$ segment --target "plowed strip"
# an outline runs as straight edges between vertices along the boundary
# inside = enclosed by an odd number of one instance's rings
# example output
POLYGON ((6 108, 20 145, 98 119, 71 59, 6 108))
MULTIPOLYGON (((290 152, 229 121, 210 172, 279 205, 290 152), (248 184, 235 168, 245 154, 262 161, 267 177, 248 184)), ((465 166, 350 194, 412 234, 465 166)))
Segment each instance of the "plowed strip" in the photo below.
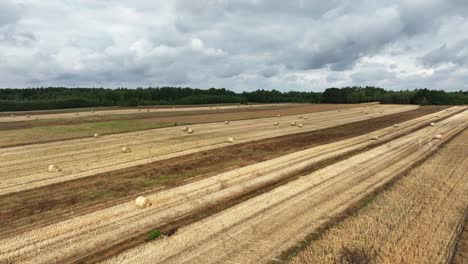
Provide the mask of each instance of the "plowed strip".
POLYGON ((132 167, 98 175, 11 194, 0 196, 0 222, 5 223, 0 228, 0 237, 48 224, 74 216, 120 203, 142 193, 155 191, 154 188, 170 188, 185 183, 232 169, 256 163, 297 151, 353 137, 399 123, 441 110, 441 107, 423 107, 419 109, 326 129, 289 136, 285 136, 226 147, 198 154, 193 154, 158 162, 154 162, 143 166, 132 167))

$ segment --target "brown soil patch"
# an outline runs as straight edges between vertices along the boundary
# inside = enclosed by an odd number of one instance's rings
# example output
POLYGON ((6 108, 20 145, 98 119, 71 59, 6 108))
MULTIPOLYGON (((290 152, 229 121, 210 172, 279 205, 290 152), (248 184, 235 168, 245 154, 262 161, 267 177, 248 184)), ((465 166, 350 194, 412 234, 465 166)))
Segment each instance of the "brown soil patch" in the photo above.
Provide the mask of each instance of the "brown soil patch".
POLYGON ((74 216, 114 205, 133 198, 137 195, 147 192, 153 192, 158 188, 169 188, 228 170, 256 163, 308 148, 352 137, 373 131, 431 113, 439 111, 445 107, 429 106, 410 111, 395 114, 316 131, 284 136, 235 145, 200 153, 189 155, 101 174, 94 176, 51 185, 21 192, 0 196, 0 220, 3 224, 0 228, 0 235, 5 236, 63 220, 74 216))

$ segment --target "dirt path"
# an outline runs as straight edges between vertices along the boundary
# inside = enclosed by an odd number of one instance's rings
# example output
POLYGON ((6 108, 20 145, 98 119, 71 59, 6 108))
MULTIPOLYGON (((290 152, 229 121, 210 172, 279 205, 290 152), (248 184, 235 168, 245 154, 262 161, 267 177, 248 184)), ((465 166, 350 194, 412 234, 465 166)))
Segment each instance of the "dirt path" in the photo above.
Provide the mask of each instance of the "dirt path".
POLYGON ((196 223, 182 228, 170 237, 140 246, 110 259, 107 263, 262 263, 270 260, 330 219, 395 177, 403 173, 435 151, 442 142, 466 128, 468 124, 468 112, 441 122, 438 128, 426 128, 381 146, 301 177, 294 181, 221 212, 196 223), (444 134, 442 141, 433 141, 434 132, 444 134))
MULTIPOLYGON (((149 196, 155 206, 142 210, 135 209, 131 202, 95 212, 21 234, 21 241, 14 237, 1 240, 0 245, 5 250, 0 259, 39 263, 59 262, 88 254, 118 243, 127 237, 132 237, 143 230, 148 230, 171 222, 189 213, 211 205, 219 204, 226 199, 298 172, 316 163, 369 144, 369 137, 379 135, 384 139, 404 132, 405 125, 397 129, 392 127, 363 136, 293 153, 276 159, 245 167, 149 196)), ((282 238, 273 247, 280 249, 286 237, 281 232, 271 232, 280 224, 299 224, 295 232, 310 228, 304 224, 311 221, 300 212, 310 212, 310 202, 297 207, 289 202, 300 203, 306 198, 299 195, 308 195, 316 193, 315 199, 337 205, 348 200, 340 196, 340 190, 356 198, 392 176, 397 171, 432 150, 444 140, 464 127, 468 121, 468 113, 463 113, 440 122, 437 127, 428 127, 385 145, 323 169, 301 178, 221 212, 213 217, 224 217, 225 221, 217 221, 205 227, 204 223, 211 221, 212 216, 199 222, 204 231, 191 233, 196 236, 183 240, 173 238, 185 234, 179 230, 171 239, 162 240, 177 244, 161 251, 145 254, 149 262, 160 256, 158 252, 165 252, 165 258, 174 257, 183 257, 184 253, 177 251, 183 247, 184 252, 190 253, 190 243, 200 244, 199 250, 211 249, 209 259, 225 258, 227 252, 211 248, 211 243, 218 245, 218 232, 223 230, 222 238, 233 234, 236 238, 228 243, 237 243, 236 233, 246 231, 242 236, 251 235, 250 224, 243 225, 239 228, 225 224, 234 221, 244 222, 265 215, 261 212, 277 205, 284 209, 278 211, 273 208, 268 213, 279 212, 287 214, 276 217, 266 215, 271 221, 261 226, 270 228, 267 233, 282 238), (444 139, 430 144, 434 133, 444 133, 444 139), (379 175, 369 182, 365 179, 375 173, 379 175), (230 214, 240 208, 248 208, 238 214, 230 214), (388 168, 384 168, 389 164, 394 164, 388 168), (203 238, 210 237, 209 241, 203 238), (299 213, 294 209, 299 208, 299 213)), ((255 246, 255 250, 260 250, 259 254, 268 248, 262 243, 260 247, 255 246)), ((332 212, 326 206, 316 208, 325 213, 332 212)), ((244 250, 236 246, 237 253, 244 254, 244 250)), ((240 238, 240 241, 248 242, 250 239, 240 238)), ((249 253, 243 257, 249 256, 253 260, 253 255, 249 253)), ((277 240, 275 236, 269 243, 277 240)), ((192 258, 199 255, 191 253, 192 258)), ((258 235, 266 235, 262 231, 258 235)))
MULTIPOLYGON (((452 255, 468 203, 468 183, 466 179, 468 172, 468 130, 466 130, 446 145, 433 156, 396 183, 388 190, 380 194, 366 207, 327 232, 319 239, 313 242, 291 262, 295 264, 304 263, 338 263, 353 259, 368 263, 449 263, 452 255)), ((464 250, 461 247, 455 263, 468 263, 463 260, 464 250)))
MULTIPOLYGON (((376 106, 366 109, 354 108, 343 111, 338 110, 309 114, 307 120, 294 116, 267 118, 232 122, 228 125, 221 123, 213 123, 190 126, 196 132, 191 135, 184 132, 178 127, 127 133, 105 136, 101 138, 91 138, 30 145, 18 147, 4 148, 0 154, 0 194, 16 192, 56 183, 89 176, 124 168, 141 165, 156 161, 218 148, 233 144, 227 141, 228 137, 235 137, 236 144, 285 135, 317 130, 406 111, 417 108, 413 106, 376 106), (46 170, 51 163, 64 169, 60 172, 51 173, 46 170), (292 121, 305 124, 303 128, 289 125, 292 121), (121 147, 128 146, 132 153, 121 153, 121 147), (372 114, 359 113, 372 110, 372 114), (274 127, 273 122, 282 122, 274 127)), ((446 113, 448 114, 458 108, 453 108, 446 113)))
POLYGON ((0 237, 39 227, 82 214, 114 205, 130 199, 136 195, 148 192, 154 192, 161 187, 170 188, 219 173, 271 159, 297 151, 354 137, 413 119, 415 130, 419 124, 425 125, 432 119, 428 117, 419 118, 435 112, 442 107, 423 107, 415 110, 381 117, 316 131, 261 140, 229 146, 197 154, 193 154, 155 162, 141 166, 131 167, 94 176, 51 185, 20 192, 0 196, 0 222, 5 223, 0 229, 0 237))

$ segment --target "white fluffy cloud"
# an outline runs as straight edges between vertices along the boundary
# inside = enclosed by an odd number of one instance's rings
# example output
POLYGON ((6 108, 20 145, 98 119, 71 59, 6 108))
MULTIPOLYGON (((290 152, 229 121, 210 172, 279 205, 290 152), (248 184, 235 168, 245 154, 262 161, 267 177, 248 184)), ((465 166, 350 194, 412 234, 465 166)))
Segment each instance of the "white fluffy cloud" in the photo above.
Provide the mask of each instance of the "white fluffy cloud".
POLYGON ((468 89, 467 75, 468 69, 468 3, 463 0, 401 0, 397 1, 349 0, 312 1, 298 0, 285 1, 277 0, 202 0, 198 1, 106 0, 1 0, 0 5, 0 87, 55 86, 95 86, 114 87, 159 86, 168 85, 202 87, 227 87, 238 91, 259 89, 300 90, 320 90, 332 86, 357 85, 379 85, 391 89, 411 89, 424 87, 449 90, 468 89))

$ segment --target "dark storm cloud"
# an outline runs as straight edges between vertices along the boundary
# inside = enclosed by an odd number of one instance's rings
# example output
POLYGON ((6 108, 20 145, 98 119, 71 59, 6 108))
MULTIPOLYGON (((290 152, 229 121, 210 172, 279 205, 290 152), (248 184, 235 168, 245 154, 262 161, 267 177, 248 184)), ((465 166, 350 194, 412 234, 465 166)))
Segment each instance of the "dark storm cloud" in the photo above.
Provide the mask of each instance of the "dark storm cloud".
POLYGON ((241 0, 159 1, 149 0, 131 1, 127 0, 101 1, 81 0, 77 1, 57 0, 5 0, 0 2, 0 86, 77 85, 117 86, 174 85, 208 87, 215 86, 232 88, 239 91, 259 88, 289 90, 322 89, 329 86, 382 84, 397 89, 401 87, 410 88, 432 85, 436 88, 444 88, 442 73, 450 83, 450 87, 467 88, 465 73, 467 69, 467 40, 462 37, 468 30, 468 2, 463 0, 414 0, 384 1, 364 0, 353 1, 341 0, 319 1, 293 0, 241 0))

